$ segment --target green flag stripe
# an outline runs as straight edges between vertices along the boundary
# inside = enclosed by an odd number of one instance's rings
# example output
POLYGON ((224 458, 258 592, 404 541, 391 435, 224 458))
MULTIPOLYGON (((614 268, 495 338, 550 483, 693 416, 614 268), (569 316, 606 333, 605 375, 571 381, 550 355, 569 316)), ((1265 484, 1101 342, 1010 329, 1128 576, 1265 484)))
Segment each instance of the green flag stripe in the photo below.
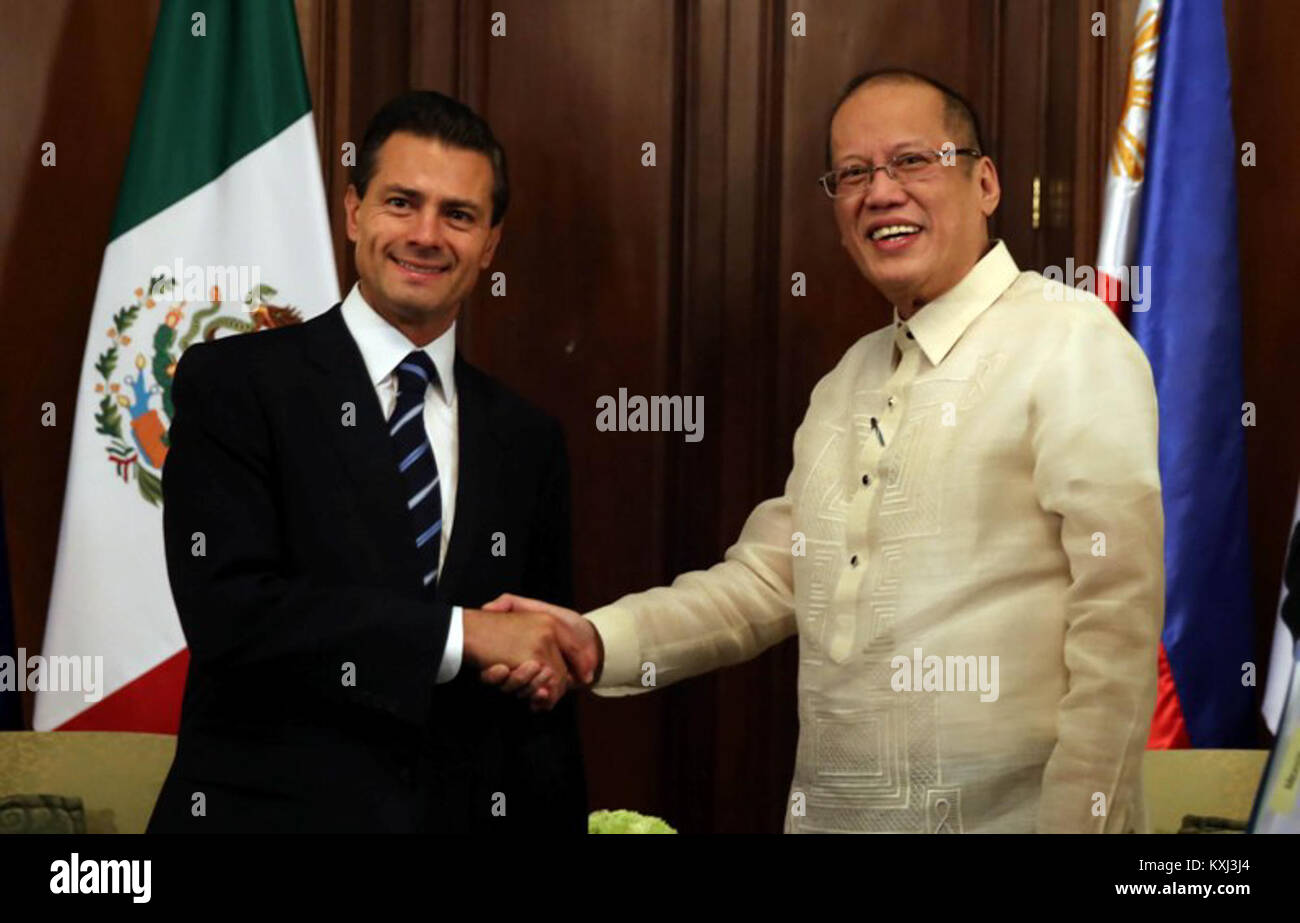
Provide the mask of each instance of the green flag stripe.
POLYGON ((179 0, 164 0, 151 48, 151 56, 133 130, 129 154, 110 235, 111 241, 217 177, 226 169, 311 110, 292 0, 209 0, 201 4, 179 0), (191 17, 199 11, 206 15, 205 36, 191 34, 197 27, 191 17))

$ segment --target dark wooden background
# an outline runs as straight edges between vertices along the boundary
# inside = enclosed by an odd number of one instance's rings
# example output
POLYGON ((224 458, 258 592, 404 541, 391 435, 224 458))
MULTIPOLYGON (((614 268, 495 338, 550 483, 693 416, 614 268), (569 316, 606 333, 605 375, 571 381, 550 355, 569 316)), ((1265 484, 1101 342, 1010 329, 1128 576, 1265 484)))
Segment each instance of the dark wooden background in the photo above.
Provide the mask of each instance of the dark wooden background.
MULTIPOLYGON (((865 67, 898 64, 923 69, 966 92, 979 108, 1004 189, 994 228, 1023 267, 1094 261, 1105 159, 1123 95, 1135 0, 296 0, 343 290, 356 278, 343 228, 341 144, 356 141, 377 104, 411 86, 458 95, 488 117, 510 156, 514 196, 496 269, 507 272, 508 296, 492 299, 482 285, 460 328, 464 353, 563 420, 573 461, 578 603, 590 608, 718 560, 755 503, 780 491, 790 462, 790 442, 812 387, 855 339, 888 321, 888 308, 856 272, 837 240, 828 201, 818 189, 828 108, 843 81, 865 67), (699 394, 705 397, 705 439, 688 445, 679 434, 597 433, 594 400, 621 387, 638 394, 699 394), (491 12, 506 13, 507 36, 490 36, 491 12), (791 36, 791 13, 806 13, 807 37, 791 36), (1093 11, 1107 14, 1107 36, 1090 35, 1093 11), (790 295, 794 271, 807 275, 807 296, 790 295), (657 166, 640 166, 645 141, 656 144, 657 166), (1041 189, 1038 223, 1033 222, 1034 178, 1041 189)), ((71 407, 99 268, 157 12, 158 0, 0 0, 0 309, 3 313, 0 438, 18 644, 39 649, 52 577, 71 427, 41 428, 40 403, 71 407), (40 167, 40 144, 58 143, 58 168, 40 167)), ((1284 0, 1227 0, 1237 135, 1258 145, 1258 166, 1238 170, 1247 398, 1257 404, 1259 425, 1247 431, 1259 662, 1265 665, 1300 452, 1300 417, 1293 368, 1300 338, 1285 299, 1300 209, 1300 120, 1292 51, 1300 42, 1300 6, 1284 0)), ((634 808, 662 815, 685 831, 779 831, 796 735, 793 641, 754 662, 628 701, 585 700, 583 722, 593 806, 634 808)))

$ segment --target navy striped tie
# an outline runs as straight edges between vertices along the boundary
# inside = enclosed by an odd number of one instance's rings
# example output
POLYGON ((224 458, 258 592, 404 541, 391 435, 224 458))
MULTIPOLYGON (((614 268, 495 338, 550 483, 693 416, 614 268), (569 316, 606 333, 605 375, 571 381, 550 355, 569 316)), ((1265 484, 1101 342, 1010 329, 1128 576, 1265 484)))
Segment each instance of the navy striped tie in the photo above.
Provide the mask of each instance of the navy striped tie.
POLYGON ((427 587, 435 583, 438 574, 442 517, 438 467, 424 426, 423 413, 426 388, 439 383, 439 377, 431 360, 423 350, 415 350, 397 366, 398 393, 396 404, 388 423, 395 458, 404 483, 406 500, 421 568, 423 584, 427 587))

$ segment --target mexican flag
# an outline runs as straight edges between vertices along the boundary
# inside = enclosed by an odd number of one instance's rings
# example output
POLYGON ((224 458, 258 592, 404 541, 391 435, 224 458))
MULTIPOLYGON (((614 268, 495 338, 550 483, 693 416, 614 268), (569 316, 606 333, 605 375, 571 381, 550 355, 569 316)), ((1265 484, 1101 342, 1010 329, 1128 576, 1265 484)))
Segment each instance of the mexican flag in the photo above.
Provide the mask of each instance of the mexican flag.
POLYGON ((210 0, 200 6, 163 0, 89 326, 72 424, 73 437, 56 566, 43 650, 22 677, 36 697, 34 728, 176 732, 188 657, 167 579, 163 547, 161 474, 168 448, 172 376, 182 351, 191 343, 298 323, 338 302, 337 281, 312 116, 292 0, 210 0))

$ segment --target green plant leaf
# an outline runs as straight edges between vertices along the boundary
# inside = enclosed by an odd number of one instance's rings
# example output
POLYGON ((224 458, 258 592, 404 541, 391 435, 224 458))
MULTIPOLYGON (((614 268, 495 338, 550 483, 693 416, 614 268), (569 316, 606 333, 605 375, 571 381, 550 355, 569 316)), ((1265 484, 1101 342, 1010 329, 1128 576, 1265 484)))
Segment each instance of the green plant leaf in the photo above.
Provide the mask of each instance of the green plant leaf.
POLYGON ((95 364, 95 368, 99 371, 101 375, 107 383, 115 367, 117 359, 118 351, 116 346, 112 346, 100 355, 95 364))
POLYGON ((129 329, 135 320, 140 310, 139 305, 132 305, 121 308, 113 317, 113 324, 119 334, 129 329))
POLYGON ((141 465, 139 463, 135 468, 137 483, 141 494, 151 505, 160 506, 163 498, 161 480, 141 465))
POLYGON ((111 395, 105 395, 99 405, 100 409, 95 415, 96 431, 102 434, 122 440, 121 421, 116 404, 111 395))

